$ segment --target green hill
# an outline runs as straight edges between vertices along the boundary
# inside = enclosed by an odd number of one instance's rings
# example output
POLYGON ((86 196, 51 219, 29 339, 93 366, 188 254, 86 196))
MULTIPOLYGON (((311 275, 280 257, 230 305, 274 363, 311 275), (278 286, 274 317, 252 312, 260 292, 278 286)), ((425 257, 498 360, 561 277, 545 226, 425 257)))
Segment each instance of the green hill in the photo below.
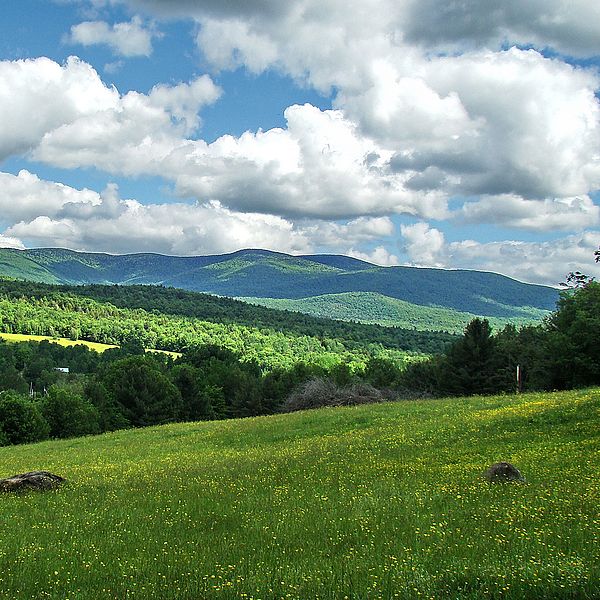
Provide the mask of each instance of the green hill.
MULTIPOLYGON (((274 309, 293 311, 317 317, 324 317, 346 321, 353 321, 370 324, 376 324, 387 327, 414 328, 421 331, 442 330, 458 334, 462 333, 468 323, 478 315, 449 308, 418 305, 372 292, 349 292, 338 294, 331 294, 300 299, 256 298, 239 298, 240 300, 274 309)), ((528 307, 512 307, 513 317, 487 317, 493 328, 499 330, 509 322, 517 326, 537 322, 547 315, 549 311, 528 307)))
MULTIPOLYGON (((245 250, 226 255, 191 257, 177 257, 154 254, 138 254, 118 256, 103 254, 80 253, 59 249, 40 249, 26 250, 0 249, 0 274, 48 283, 79 284, 155 284, 232 297, 272 298, 297 300, 317 296, 352 293, 371 293, 429 308, 443 308, 489 317, 520 318, 533 312, 553 310, 558 296, 557 290, 544 286, 525 284, 497 274, 472 271, 454 271, 405 267, 380 267, 344 256, 294 256, 261 250, 245 250)), ((375 321, 371 314, 365 320, 375 321)))
POLYGON ((97 285, 81 286, 59 286, 32 282, 0 280, 0 332, 57 336, 120 345, 127 339, 136 338, 144 347, 178 351, 197 344, 218 344, 251 358, 259 353, 261 363, 286 363, 291 356, 305 360, 320 354, 327 363, 334 354, 337 362, 345 352, 379 355, 383 352, 407 351, 425 353, 441 352, 456 337, 443 332, 421 331, 331 320, 255 306, 235 300, 171 288, 144 285, 114 286, 97 285))
POLYGON ((3 476, 44 468, 68 478, 68 485, 56 492, 2 497, 3 544, 0 551, 2 595, 8 598, 176 598, 184 600, 203 598, 386 598, 537 599, 595 598, 600 587, 600 521, 598 517, 600 435, 597 425, 600 389, 577 392, 394 403, 220 422, 188 423, 0 449, 0 472, 3 476), (522 469, 526 484, 490 485, 480 477, 488 465, 506 459, 522 469))

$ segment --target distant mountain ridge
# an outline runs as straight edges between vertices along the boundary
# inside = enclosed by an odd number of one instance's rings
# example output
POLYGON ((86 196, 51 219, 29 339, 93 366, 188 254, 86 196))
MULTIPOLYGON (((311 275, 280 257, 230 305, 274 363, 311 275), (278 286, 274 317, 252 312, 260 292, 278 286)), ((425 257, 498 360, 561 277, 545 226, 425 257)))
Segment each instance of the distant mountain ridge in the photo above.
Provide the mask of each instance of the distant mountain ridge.
POLYGON ((122 255, 77 252, 58 248, 24 250, 0 249, 0 275, 47 283, 62 284, 155 284, 226 296, 298 300, 318 296, 352 293, 376 294, 426 307, 442 307, 483 316, 533 318, 555 308, 558 291, 550 287, 522 283, 502 275, 487 272, 406 267, 381 267, 351 257, 336 255, 295 256, 264 250, 244 250, 222 255, 183 257, 146 253, 122 255))

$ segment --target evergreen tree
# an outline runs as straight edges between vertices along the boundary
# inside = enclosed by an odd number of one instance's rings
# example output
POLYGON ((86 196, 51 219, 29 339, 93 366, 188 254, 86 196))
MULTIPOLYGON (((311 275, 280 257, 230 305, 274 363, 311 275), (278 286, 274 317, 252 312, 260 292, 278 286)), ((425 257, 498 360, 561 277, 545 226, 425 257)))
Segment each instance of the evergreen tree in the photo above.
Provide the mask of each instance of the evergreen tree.
POLYGON ((178 389, 161 370, 159 365, 153 357, 145 356, 132 356, 125 359, 119 360, 109 366, 101 380, 109 393, 117 403, 126 419, 134 426, 145 426, 176 421, 181 417, 182 407, 181 396, 178 389))
POLYGON ((174 383, 178 389, 181 395, 183 416, 186 420, 209 420, 215 418, 215 413, 212 404, 212 397, 215 395, 213 390, 207 390, 207 386, 203 383, 202 370, 185 363, 175 365, 172 371, 171 376, 174 383))
POLYGON ((123 410, 112 395, 108 391, 101 381, 96 378, 94 378, 85 385, 84 392, 85 397, 95 406, 98 411, 99 417, 99 423, 101 431, 112 431, 129 427, 131 424, 123 414, 123 410))
POLYGON ((497 383, 497 356, 495 352, 496 346, 489 323, 486 319, 475 318, 467 325, 463 337, 452 345, 441 365, 440 384, 442 393, 453 395, 484 394, 496 391, 497 383))
POLYGON ((550 359, 551 363, 551 387, 561 389, 600 384, 600 283, 591 280, 579 288, 562 292, 557 310, 548 321, 550 359))

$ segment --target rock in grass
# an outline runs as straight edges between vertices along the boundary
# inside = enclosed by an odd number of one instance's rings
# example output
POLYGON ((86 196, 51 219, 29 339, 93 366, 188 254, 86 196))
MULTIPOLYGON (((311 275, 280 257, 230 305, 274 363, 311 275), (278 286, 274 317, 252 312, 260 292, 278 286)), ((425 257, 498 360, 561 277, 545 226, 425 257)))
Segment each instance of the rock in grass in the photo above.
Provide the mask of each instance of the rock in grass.
POLYGON ((47 471, 35 471, 16 475, 4 479, 0 479, 0 492, 17 492, 33 490, 45 491, 55 489, 61 485, 65 480, 64 478, 47 471))
POLYGON ((491 483, 502 483, 520 481, 518 482, 523 482, 524 478, 518 469, 510 463, 506 462, 499 462, 490 466, 487 470, 485 474, 486 479, 491 483))

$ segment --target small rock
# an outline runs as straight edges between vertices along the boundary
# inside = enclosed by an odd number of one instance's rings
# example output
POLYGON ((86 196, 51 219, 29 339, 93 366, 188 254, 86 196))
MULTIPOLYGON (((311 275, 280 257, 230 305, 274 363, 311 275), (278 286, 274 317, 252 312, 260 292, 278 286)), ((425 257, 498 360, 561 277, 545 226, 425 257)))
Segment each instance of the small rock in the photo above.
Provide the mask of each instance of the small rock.
POLYGON ((518 481, 523 482, 524 478, 518 469, 513 465, 507 462, 499 462, 490 466, 487 470, 485 474, 486 479, 491 483, 500 483, 518 481))
POLYGON ((35 471, 16 475, 4 479, 0 479, 0 492, 16 492, 32 490, 37 490, 44 491, 58 488, 65 480, 64 478, 47 471, 35 471))

